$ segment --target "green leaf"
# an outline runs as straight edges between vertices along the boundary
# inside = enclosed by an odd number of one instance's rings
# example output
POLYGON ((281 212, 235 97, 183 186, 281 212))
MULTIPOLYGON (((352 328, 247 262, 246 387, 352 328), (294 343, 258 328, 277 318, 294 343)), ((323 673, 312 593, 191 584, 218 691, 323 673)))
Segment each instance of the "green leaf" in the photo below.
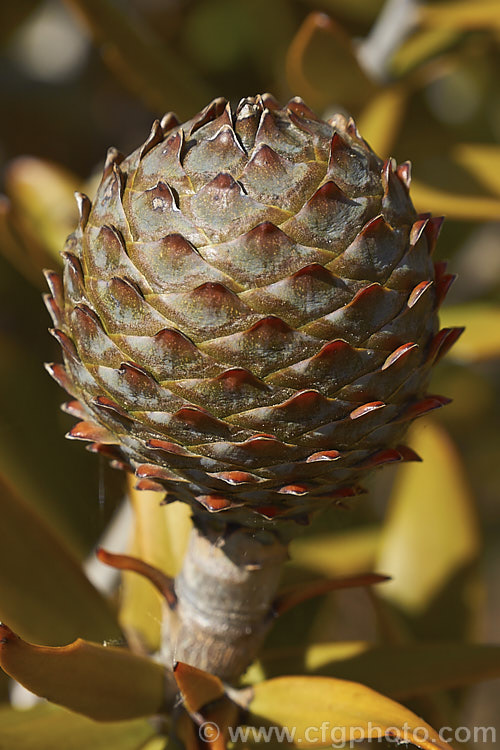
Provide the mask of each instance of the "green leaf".
POLYGON ((450 357, 467 362, 479 362, 500 356, 500 305, 485 302, 483 303, 473 303, 451 306, 445 306, 440 313, 441 322, 444 327, 453 327, 458 325, 457 321, 461 321, 459 325, 465 325, 466 330, 450 351, 450 357))
POLYGON ((55 750, 59 748, 66 750, 142 750, 144 743, 153 738, 154 731, 147 719, 113 723, 105 725, 96 723, 88 718, 48 704, 41 704, 28 711, 20 711, 9 708, 0 709, 0 748, 16 750, 55 750))
POLYGON ((437 638, 436 627, 449 637, 467 619, 463 613, 469 609, 466 572, 477 558, 479 543, 477 520, 472 496, 457 453, 448 435, 437 423, 427 420, 424 425, 416 424, 410 434, 410 444, 424 459, 423 464, 409 464, 400 468, 391 498, 376 567, 391 576, 392 580, 376 592, 379 596, 396 605, 413 618, 431 616, 433 605, 442 613, 440 621, 435 617, 427 625, 437 638))
MULTIPOLYGON (((122 648, 97 645, 80 639, 65 647, 53 647, 37 646, 23 641, 5 625, 0 625, 0 665, 4 671, 38 696, 98 721, 117 721, 158 714, 165 708, 167 681, 165 670, 160 664, 122 648)), ((173 698, 175 691, 172 680, 169 698, 173 698)))
MULTIPOLYGON (((249 707, 250 714, 247 720, 247 726, 259 727, 266 723, 275 727, 283 727, 295 732, 292 744, 296 747, 326 747, 336 743, 388 736, 404 742, 409 742, 427 750, 450 748, 429 725, 403 706, 361 684, 325 677, 299 677, 276 678, 256 685, 249 707)), ((252 732, 247 739, 252 740, 252 732)))
POLYGON ((174 108, 181 117, 190 116, 209 101, 212 96, 209 88, 189 66, 188 60, 178 57, 171 48, 166 47, 154 33, 138 18, 129 16, 123 9, 108 0, 65 0, 66 5, 70 8, 89 30, 100 49, 106 62, 128 88, 144 101, 154 111, 159 114, 174 108))
POLYGON ((121 638, 118 625, 106 602, 85 576, 78 562, 61 539, 0 475, 0 513, 2 520, 0 527, 0 618, 8 623, 26 639, 45 644, 65 644, 80 636, 93 640, 121 638))
POLYGON ((366 642, 355 641, 351 642, 325 643, 314 644, 306 648, 278 650, 263 654, 260 660, 266 673, 271 676, 289 672, 293 663, 293 673, 303 672, 361 682, 375 690, 394 698, 403 699, 443 689, 450 689, 500 677, 500 646, 452 642, 379 646, 366 642))

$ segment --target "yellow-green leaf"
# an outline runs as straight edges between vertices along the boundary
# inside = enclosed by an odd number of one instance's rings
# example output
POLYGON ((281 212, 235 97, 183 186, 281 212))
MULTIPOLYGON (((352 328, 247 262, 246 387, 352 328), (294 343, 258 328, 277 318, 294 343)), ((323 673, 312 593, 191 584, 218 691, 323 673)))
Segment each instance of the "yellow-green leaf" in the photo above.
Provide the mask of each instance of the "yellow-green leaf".
MULTIPOLYGON (((371 23, 375 20, 383 5, 384 0, 350 0, 347 4, 345 0, 322 0, 321 5, 336 18, 341 18, 358 23, 362 21, 371 23)), ((307 0, 307 4, 316 8, 318 4, 316 0, 307 0)))
POLYGON ((147 562, 170 576, 175 576, 180 570, 186 549, 189 535, 192 525, 190 507, 184 503, 177 502, 168 504, 161 504, 164 497, 162 493, 145 490, 138 491, 134 489, 134 477, 129 482, 129 494, 134 510, 135 521, 137 529, 137 554, 147 562))
POLYGON ((10 163, 6 172, 6 188, 15 208, 22 228, 28 235, 39 241, 52 257, 52 263, 60 264, 60 253, 67 237, 74 229, 78 220, 78 212, 74 193, 79 187, 78 178, 60 166, 44 160, 32 157, 19 157, 10 163))
POLYGON ((471 2, 467 0, 441 0, 423 4, 420 9, 420 20, 423 25, 430 26, 436 26, 461 29, 490 29, 494 27, 500 28, 500 17, 498 0, 475 0, 471 2))
MULTIPOLYGON (((409 742, 427 750, 450 748, 429 725, 405 707, 361 684, 327 677, 297 677, 281 677, 266 681, 254 687, 254 695, 249 707, 250 715, 247 721, 248 726, 259 727, 264 724, 286 728, 296 736, 291 738, 295 747, 326 747, 336 743, 389 736, 404 742, 409 742)), ((252 732, 247 739, 252 740, 252 732)))
MULTIPOLYGON (((391 498, 376 567, 390 575, 393 579, 377 591, 378 595, 396 604, 410 614, 420 615, 441 596, 446 587, 456 582, 456 578, 476 559, 479 547, 478 528, 473 499, 456 450, 447 434, 437 423, 428 420, 422 424, 416 424, 410 434, 409 443, 425 461, 421 464, 409 464, 400 468, 391 498)), ((458 591, 454 594, 461 599, 466 593, 458 591)))
POLYGON ((362 105, 370 95, 374 93, 376 87, 368 78, 358 63, 350 38, 342 28, 324 13, 314 12, 307 16, 297 32, 289 47, 286 60, 286 69, 289 87, 295 93, 301 96, 314 108, 322 109, 327 106, 342 106, 352 111, 362 105))
POLYGON ((144 743, 154 736, 154 729, 146 719, 121 722, 116 722, 105 725, 96 723, 88 718, 49 704, 41 704, 28 711, 21 711, 10 708, 0 708, 0 750, 7 750, 85 750, 142 750, 144 743))
POLYGON ((123 571, 121 577, 119 616, 119 621, 130 642, 132 638, 138 639, 143 647, 152 652, 157 651, 161 646, 162 602, 158 592, 148 580, 132 572, 123 571))
POLYGON ((392 155, 391 151, 397 138, 406 109, 407 101, 410 93, 404 86, 395 84, 384 88, 377 92, 365 105, 357 119, 357 125, 360 132, 376 153, 383 157, 387 158, 392 155))
POLYGON ((13 216, 12 202, 6 196, 0 195, 0 252, 7 258, 8 262, 32 284, 41 289, 45 287, 41 274, 42 269, 48 266, 50 258, 40 243, 36 240, 26 242, 26 238, 22 238, 20 229, 13 216))
POLYGON ((411 188, 412 199, 418 211, 430 212, 436 215, 444 215, 455 220, 468 221, 485 221, 496 220, 500 214, 500 198, 477 195, 469 195, 449 192, 441 188, 424 183, 413 178, 411 188))
POLYGON ((168 741, 166 737, 155 736, 148 741, 145 745, 141 745, 137 750, 167 750, 167 743, 168 741))
POLYGON ((0 515, 2 519, 0 526, 0 618, 10 624, 23 637, 45 645, 65 644, 80 636, 92 640, 112 639, 121 637, 119 627, 107 603, 85 576, 77 560, 52 528, 18 494, 0 475, 0 515))
POLYGON ((361 641, 319 643, 303 648, 276 650, 262 655, 261 662, 267 675, 272 676, 297 671, 361 682, 374 689, 393 698, 403 699, 439 690, 450 689, 500 677, 500 646, 473 644, 461 642, 442 642, 383 646, 361 641))
POLYGON ((459 325, 465 325, 465 332, 452 348, 450 356, 454 358, 468 362, 482 361, 500 356, 500 306, 493 303, 483 302, 485 303, 474 303, 444 307, 441 312, 441 323, 446 327, 453 327, 459 325))
POLYGON ((429 28, 418 28, 393 54, 390 61, 390 69, 393 75, 397 78, 408 75, 431 60, 448 52, 455 47, 463 39, 463 32, 459 29, 450 28, 447 26, 438 26, 429 28))
MULTIPOLYGON (((180 570, 192 524, 190 516, 190 509, 186 504, 177 502, 166 505, 161 503, 164 497, 162 493, 144 490, 138 491, 134 489, 134 479, 129 481, 129 495, 134 511, 134 537, 129 553, 136 556, 170 576, 175 576, 180 570)), ((135 632, 152 651, 159 648, 161 635, 162 599, 150 582, 130 572, 123 572, 122 577, 119 620, 122 626, 128 634, 135 632)))
POLYGON ((452 154, 454 159, 460 166, 464 168, 489 192, 500 197, 500 146, 496 144, 461 143, 454 146, 452 154))
MULTIPOLYGON (((119 620, 120 624, 130 640, 132 636, 139 639, 142 645, 146 647, 148 651, 153 652, 160 648, 161 638, 162 607, 164 603, 157 590, 151 582, 133 572, 123 571, 121 577, 119 609, 119 620)), ((137 540, 138 534, 138 526, 135 522, 133 530, 133 537, 130 549, 131 554, 137 556, 141 554, 137 540)))
POLYGON ((324 535, 316 535, 308 537, 298 537, 292 541, 290 556, 293 564, 324 575, 330 578, 360 574, 374 569, 380 534, 380 528, 376 526, 371 526, 324 535))
MULTIPOLYGON (((126 649, 89 643, 80 639, 65 647, 49 647, 39 646, 23 641, 5 625, 0 625, 0 665, 4 671, 34 693, 54 703, 99 721, 117 721, 153 715, 165 708, 167 681, 167 676, 163 667, 150 659, 134 654, 126 649)), ((173 698, 175 691, 172 684, 169 697, 173 698)))

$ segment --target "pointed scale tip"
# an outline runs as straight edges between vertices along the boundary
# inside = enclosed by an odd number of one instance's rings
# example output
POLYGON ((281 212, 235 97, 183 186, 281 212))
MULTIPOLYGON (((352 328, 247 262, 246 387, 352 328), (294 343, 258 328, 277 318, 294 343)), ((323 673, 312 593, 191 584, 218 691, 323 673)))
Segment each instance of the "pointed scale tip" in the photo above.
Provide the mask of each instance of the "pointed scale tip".
POLYGON ((151 131, 140 152, 140 159, 142 159, 156 146, 161 143, 164 139, 164 132, 161 124, 159 120, 155 120, 152 126, 151 131))
POLYGON ((178 127, 181 123, 177 116, 172 112, 168 112, 161 118, 160 124, 165 135, 171 130, 176 127, 178 127))
POLYGON ((92 204, 88 196, 82 192, 76 191, 74 194, 77 204, 79 215, 79 228, 83 231, 87 224, 91 210, 92 204))
POLYGON ((406 189, 408 193, 409 192, 411 181, 411 161, 406 161, 396 167, 396 174, 399 178, 406 189))
POLYGON ((429 395, 424 398, 408 406, 399 417, 397 421, 408 421, 413 420, 429 412, 440 408, 452 402, 452 399, 438 395, 429 395))

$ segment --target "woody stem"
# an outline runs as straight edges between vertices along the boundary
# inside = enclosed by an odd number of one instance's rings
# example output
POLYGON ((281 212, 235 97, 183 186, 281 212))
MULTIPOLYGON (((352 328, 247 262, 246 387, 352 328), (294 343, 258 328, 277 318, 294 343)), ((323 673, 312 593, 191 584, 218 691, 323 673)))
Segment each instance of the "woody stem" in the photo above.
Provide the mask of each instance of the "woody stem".
POLYGON ((167 612, 164 628, 163 655, 166 663, 182 661, 217 675, 228 682, 235 682, 257 654, 273 620, 272 606, 284 562, 287 557, 287 547, 270 535, 263 539, 256 534, 240 529, 224 534, 211 528, 201 529, 195 527, 192 531, 182 569, 175 581, 177 606, 167 612))

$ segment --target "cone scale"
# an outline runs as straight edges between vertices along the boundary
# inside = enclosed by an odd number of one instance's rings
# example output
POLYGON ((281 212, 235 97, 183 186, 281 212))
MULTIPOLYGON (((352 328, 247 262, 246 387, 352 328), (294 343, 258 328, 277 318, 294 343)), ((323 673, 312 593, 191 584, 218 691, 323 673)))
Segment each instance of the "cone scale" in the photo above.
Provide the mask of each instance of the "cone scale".
POLYGON ((183 572, 176 583, 178 610, 167 618, 165 653, 235 680, 256 651, 269 621, 273 595, 287 543, 316 513, 363 491, 360 482, 369 471, 384 464, 419 459, 402 441, 410 421, 448 401, 427 391, 431 368, 459 336, 459 329, 438 329, 438 309, 453 278, 431 258, 442 220, 416 213, 409 196, 410 166, 379 159, 357 132, 354 122, 339 114, 325 123, 296 97, 283 108, 268 94, 243 99, 235 110, 219 98, 183 125, 171 113, 155 123, 146 142, 127 158, 110 148, 95 201, 79 194, 80 223, 65 246, 63 279, 49 271, 47 303, 65 363, 48 365, 50 373, 73 398, 65 408, 79 419, 68 437, 89 442, 91 450, 107 455, 117 466, 135 472, 139 489, 154 489, 191 506, 196 530, 183 572), (266 571, 261 605, 251 599, 259 571, 266 571), (249 619, 232 637, 229 621, 249 619), (252 547, 250 568, 237 550, 252 547), (224 635, 210 643, 209 631, 224 635), (206 602, 195 612, 193 600, 206 602), (231 584, 224 594, 224 575, 231 584), (223 610, 226 624, 216 621, 223 610))

